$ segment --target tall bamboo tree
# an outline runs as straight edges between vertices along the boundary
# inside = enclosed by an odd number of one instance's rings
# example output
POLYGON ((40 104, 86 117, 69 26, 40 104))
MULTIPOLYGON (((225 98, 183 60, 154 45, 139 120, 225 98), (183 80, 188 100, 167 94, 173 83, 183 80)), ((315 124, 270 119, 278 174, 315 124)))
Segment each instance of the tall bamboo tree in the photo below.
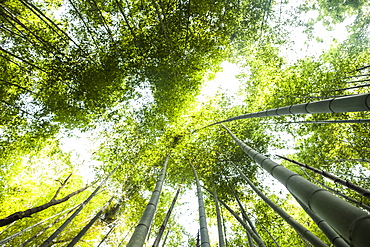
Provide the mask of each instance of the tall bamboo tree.
POLYGON ((58 229, 46 240, 44 242, 41 246, 42 247, 48 247, 52 242, 72 221, 82 210, 92 199, 98 192, 106 182, 112 175, 120 166, 122 164, 118 164, 107 176, 104 180, 103 179, 97 188, 90 194, 90 195, 77 209, 58 229))
POLYGON ((160 228, 156 238, 152 246, 155 247, 159 246, 159 244, 163 235, 165 229, 167 225, 168 221, 170 217, 176 202, 181 189, 181 183, 178 188, 174 198, 168 211, 160 228))
POLYGON ((370 199, 370 191, 366 189, 354 184, 351 182, 347 180, 342 179, 330 173, 302 163, 285 157, 283 156, 277 155, 277 157, 281 158, 290 162, 298 165, 312 171, 325 177, 335 182, 345 186, 350 189, 360 194, 361 195, 366 197, 370 199))
POLYGON ((159 200, 166 173, 168 160, 170 155, 167 155, 165 161, 154 190, 152 194, 151 198, 136 228, 127 246, 130 247, 139 247, 143 246, 151 224, 153 220, 159 200))
POLYGON ((366 247, 370 241, 370 236, 367 232, 367 229, 370 229, 370 217, 367 213, 338 198, 327 191, 315 185, 293 172, 252 149, 235 136, 225 125, 224 127, 235 142, 245 153, 286 187, 291 193, 302 201, 305 205, 309 206, 312 211, 321 217, 326 221, 342 236, 354 246, 361 247, 366 247), (339 214, 341 217, 337 218, 339 214))
POLYGON ((210 247, 210 243, 206 218, 205 208, 204 206, 203 195, 201 187, 197 173, 193 165, 190 163, 191 166, 195 177, 197 189, 197 193, 199 208, 199 212, 200 232, 201 242, 200 246, 203 247, 210 247))
POLYGON ((325 100, 293 105, 252 113, 250 113, 234 117, 211 124, 205 127, 212 126, 218 124, 242 119, 264 117, 275 116, 279 116, 301 114, 324 113, 338 113, 349 112, 370 111, 370 93, 365 94, 361 94, 325 100))
POLYGON ((225 246, 224 239, 223 229, 221 216, 220 214, 219 203, 218 203, 216 187, 214 187, 213 195, 214 197, 216 213, 217 220, 218 232, 219 243, 219 247, 223 247, 225 246))
POLYGON ((244 179, 248 184, 265 202, 267 204, 278 214, 290 225, 294 228, 297 233, 306 239, 314 246, 323 247, 327 246, 326 244, 302 225, 294 219, 281 208, 272 201, 259 190, 246 176, 236 165, 235 167, 244 179))
POLYGON ((70 243, 67 247, 71 247, 75 246, 75 245, 91 227, 100 217, 103 213, 104 211, 109 205, 112 201, 113 201, 114 197, 113 195, 111 198, 99 211, 89 222, 78 234, 70 243))

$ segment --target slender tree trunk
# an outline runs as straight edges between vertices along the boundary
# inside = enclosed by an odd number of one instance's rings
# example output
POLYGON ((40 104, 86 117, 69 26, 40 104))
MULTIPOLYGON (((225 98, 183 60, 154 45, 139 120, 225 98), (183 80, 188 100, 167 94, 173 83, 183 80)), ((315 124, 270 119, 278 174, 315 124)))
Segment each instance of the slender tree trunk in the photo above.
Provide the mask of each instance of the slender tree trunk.
POLYGON ((240 209, 241 209, 242 215, 244 220, 248 222, 249 225, 253 231, 257 236, 261 238, 257 231, 252 222, 249 218, 239 198, 236 192, 233 188, 231 188, 236 199, 240 209))
POLYGON ((154 190, 151 198, 132 236, 127 246, 128 247, 142 247, 144 243, 149 230, 150 225, 153 220, 154 215, 156 211, 157 205, 159 201, 160 195, 164 181, 166 173, 167 166, 169 155, 167 155, 161 172, 158 179, 156 186, 154 190))
POLYGON ((224 241, 223 229, 222 225, 222 221, 221 219, 219 206, 217 194, 216 187, 214 187, 213 196, 214 198, 216 211, 217 221, 218 230, 219 244, 218 246, 220 247, 224 247, 225 246, 224 241))
POLYGON ((199 217, 200 227, 201 247, 210 247, 210 242, 208 232, 207 224, 206 220, 206 216, 203 198, 203 194, 201 188, 201 187, 197 173, 193 165, 190 162, 191 167, 192 167, 196 182, 197 188, 197 193, 199 208, 199 217))
POLYGON ((170 217, 176 202, 181 189, 181 185, 180 184, 173 200, 169 209, 161 226, 158 233, 156 238, 153 244, 153 247, 155 247, 159 246, 159 244, 163 235, 165 229, 167 225, 168 221, 170 217))
POLYGON ((306 239, 314 246, 323 247, 328 246, 323 242, 316 236, 294 219, 281 208, 273 202, 258 189, 245 175, 236 165, 235 167, 248 184, 265 202, 268 205, 278 214, 290 225, 291 225, 298 234, 302 236, 306 239))
POLYGON ((171 228, 170 227, 167 231, 167 232, 163 241, 162 247, 165 247, 166 243, 167 240, 170 232, 171 232, 171 228))
POLYGON ((90 195, 77 209, 58 229, 46 240, 44 242, 40 247, 48 247, 52 242, 67 226, 82 210, 91 200, 98 192, 101 188, 111 176, 120 166, 122 164, 118 164, 99 185, 90 195))
POLYGON ((82 236, 86 234, 86 233, 94 223, 98 220, 105 210, 113 200, 114 198, 114 196, 111 197, 111 198, 103 207, 90 221, 78 234, 71 242, 67 247, 72 247, 76 245, 74 244, 78 244, 77 243, 82 237, 82 236))
POLYGON ((221 204, 235 217, 244 228, 247 232, 247 233, 251 235, 251 236, 255 241, 259 247, 264 247, 266 246, 261 238, 254 233, 253 231, 244 220, 239 217, 237 213, 233 210, 225 203, 220 199, 218 199, 221 204))
POLYGON ((64 202, 68 200, 75 195, 76 195, 86 190, 89 186, 85 187, 73 192, 62 198, 57 200, 53 199, 47 203, 24 211, 20 211, 12 214, 6 217, 7 218, 0 219, 0 226, 4 226, 13 222, 24 218, 29 217, 34 214, 42 211, 52 206, 57 205, 64 202))
POLYGON ((203 195, 200 183, 199 178, 195 169, 193 165, 191 163, 191 166, 193 170, 196 181, 197 189, 197 193, 199 208, 199 215, 200 229, 199 234, 200 232, 200 245, 201 247, 206 246, 210 246, 209 236, 208 232, 208 228, 206 219, 206 215, 203 197, 203 195))
MULTIPOLYGON (((237 138, 231 131, 224 126, 224 127, 236 143, 245 153, 280 182, 295 196, 301 200, 305 205, 309 205, 310 209, 330 224, 345 240, 350 242, 351 245, 358 247, 368 247, 368 243, 370 243, 370 234, 368 234, 368 229, 370 229, 370 218, 368 214, 363 211, 333 195, 329 192, 313 184, 295 173, 271 160, 265 156, 257 152, 237 138)), ((346 109, 352 109, 353 105, 346 109)), ((362 97, 365 95, 359 95, 362 97)), ((368 93, 365 98, 369 95, 368 93)))
POLYGON ((265 117, 272 116, 279 116, 301 114, 324 113, 336 113, 347 112, 370 111, 370 93, 365 94, 361 94, 344 97, 336 98, 302 104, 293 105, 285 107, 278 108, 252 113, 242 115, 234 117, 221 121, 211 124, 205 127, 209 127, 218 124, 242 119, 253 118, 265 117))
POLYGON ((254 247, 255 246, 253 242, 252 238, 248 232, 246 233, 247 235, 248 240, 248 244, 250 247, 254 247))
POLYGON ((292 159, 287 158, 279 155, 276 155, 276 156, 305 168, 323 176, 329 179, 350 189, 365 197, 370 199, 370 191, 363 188, 350 182, 350 181, 342 179, 336 176, 322 170, 320 170, 311 166, 301 163, 292 159))
POLYGON ((40 236, 51 227, 58 223, 60 221, 69 214, 80 205, 77 205, 70 210, 61 216, 59 217, 54 221, 42 229, 36 234, 30 238, 19 247, 24 247, 31 243, 34 239, 40 236))
POLYGON ((103 238, 100 242, 97 247, 100 247, 104 242, 107 238, 117 225, 118 224, 114 224, 103 238))
POLYGON ((63 211, 52 216, 37 223, 18 232, 2 240, 0 240, 0 246, 2 246, 14 238, 17 237, 27 231, 49 220, 59 215, 71 210, 74 210, 78 205, 74 207, 63 211))

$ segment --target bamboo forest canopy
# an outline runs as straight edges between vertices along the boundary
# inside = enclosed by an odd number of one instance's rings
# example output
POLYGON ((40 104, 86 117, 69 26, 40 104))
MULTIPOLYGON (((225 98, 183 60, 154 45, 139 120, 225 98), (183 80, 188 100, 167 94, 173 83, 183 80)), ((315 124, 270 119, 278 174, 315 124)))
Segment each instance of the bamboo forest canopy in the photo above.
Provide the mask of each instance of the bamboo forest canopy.
MULTIPOLYGON (((348 1, 190 0, 1 0, 0 8, 0 246, 141 246, 139 242, 167 246, 316 246, 362 246, 362 236, 369 235, 360 224, 354 234, 347 235, 347 226, 336 224, 312 198, 307 199, 286 179, 280 187, 281 177, 269 171, 268 165, 278 163, 311 182, 335 195, 323 196, 337 200, 362 220, 369 216, 370 208, 370 137, 369 133, 370 29, 370 2, 361 0, 348 1), (231 63, 238 68, 238 76, 228 76, 218 89, 215 85, 222 70, 227 75, 231 63), (239 89, 230 87, 236 81, 239 89)), ((342 216, 347 223, 352 216, 342 216)))

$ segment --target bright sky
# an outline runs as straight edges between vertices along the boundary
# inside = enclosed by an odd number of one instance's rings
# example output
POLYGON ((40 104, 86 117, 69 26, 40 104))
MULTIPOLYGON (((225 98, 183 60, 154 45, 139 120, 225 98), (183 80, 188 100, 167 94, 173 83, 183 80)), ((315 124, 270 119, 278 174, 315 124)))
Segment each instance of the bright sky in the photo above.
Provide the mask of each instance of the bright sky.
POLYGON ((230 63, 226 61, 221 63, 222 71, 217 73, 214 79, 206 82, 203 84, 202 89, 200 94, 197 98, 198 101, 203 102, 207 101, 211 97, 216 95, 218 91, 226 91, 232 95, 236 95, 240 84, 236 77, 240 72, 240 68, 235 64, 230 63))

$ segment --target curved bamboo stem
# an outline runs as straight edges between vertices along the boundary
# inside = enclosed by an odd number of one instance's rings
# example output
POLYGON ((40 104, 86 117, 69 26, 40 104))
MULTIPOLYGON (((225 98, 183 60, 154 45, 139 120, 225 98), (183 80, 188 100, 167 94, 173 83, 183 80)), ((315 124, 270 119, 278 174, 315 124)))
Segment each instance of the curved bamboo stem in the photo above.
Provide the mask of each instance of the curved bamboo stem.
POLYGON ((260 198, 264 200, 267 205, 268 205, 278 214, 290 225, 293 227, 296 232, 307 240, 314 246, 323 247, 327 247, 327 245, 321 240, 293 218, 281 208, 272 201, 259 190, 246 176, 239 168, 235 166, 235 167, 244 179, 248 184, 260 197, 260 198))
POLYGON ((278 157, 305 168, 323 176, 337 183, 347 187, 348 188, 356 192, 361 195, 370 199, 370 191, 352 183, 352 182, 340 178, 332 174, 316 168, 299 162, 285 157, 284 156, 276 155, 278 157))
MULTIPOLYGON (((315 213, 321 217, 326 221, 342 236, 354 246, 363 247, 368 247, 368 243, 370 243, 370 234, 368 234, 368 229, 370 229, 370 215, 352 205, 333 195, 329 192, 317 186, 295 173, 271 160, 265 156, 257 152, 237 138, 229 129, 224 126, 232 138, 241 149, 251 158, 280 182, 290 191, 290 193, 297 197, 315 213)), ((366 99, 369 94, 367 94, 365 98, 366 99)))

